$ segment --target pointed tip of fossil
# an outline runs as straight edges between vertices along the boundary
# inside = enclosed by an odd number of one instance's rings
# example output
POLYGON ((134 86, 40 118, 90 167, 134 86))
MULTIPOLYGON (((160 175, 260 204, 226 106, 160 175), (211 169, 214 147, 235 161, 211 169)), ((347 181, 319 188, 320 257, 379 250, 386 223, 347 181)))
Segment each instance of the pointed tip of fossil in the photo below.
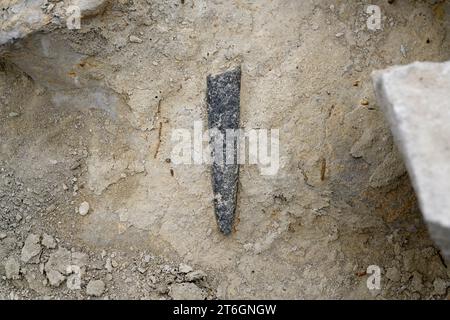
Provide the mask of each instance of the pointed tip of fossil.
POLYGON ((225 214, 219 210, 217 211, 219 212, 216 211, 217 224, 219 229, 222 234, 227 235, 231 234, 233 230, 234 220, 234 208, 232 214, 225 214))
POLYGON ((224 234, 226 236, 230 235, 232 231, 232 230, 231 226, 225 225, 227 226, 223 225, 220 225, 219 223, 219 229, 223 235, 224 234))

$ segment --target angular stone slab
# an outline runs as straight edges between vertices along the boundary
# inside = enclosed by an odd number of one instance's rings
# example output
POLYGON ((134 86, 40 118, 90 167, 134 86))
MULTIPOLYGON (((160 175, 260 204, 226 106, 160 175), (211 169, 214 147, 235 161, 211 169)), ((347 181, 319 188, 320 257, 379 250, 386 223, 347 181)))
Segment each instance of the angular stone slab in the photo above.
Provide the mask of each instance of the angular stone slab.
MULTIPOLYGON (((207 93, 208 127, 209 130, 216 129, 223 137, 223 148, 222 157, 215 153, 214 143, 222 143, 213 136, 210 141, 213 162, 212 165, 212 183, 214 198, 215 213, 219 229, 225 234, 231 234, 236 207, 236 200, 238 185, 239 166, 236 160, 230 164, 225 163, 226 140, 225 138, 227 129, 239 129, 241 71, 239 67, 235 69, 215 76, 208 76, 207 81, 207 93), (223 158, 223 162, 217 160, 223 158)), ((234 159, 237 159, 237 146, 232 151, 234 154, 234 159)))
POLYGON ((10 0, 6 1, 2 0, 0 3, 0 46, 13 42, 16 40, 24 38, 30 34, 46 29, 50 30, 60 27, 66 27, 66 21, 70 14, 70 9, 68 15, 68 8, 75 6, 79 8, 81 17, 93 16, 100 13, 106 6, 109 0, 71 0, 63 2, 61 1, 52 3, 46 0, 10 0))
POLYGON ((424 219, 427 224, 431 236, 440 248, 444 257, 450 261, 450 62, 441 63, 417 62, 409 65, 393 67, 382 71, 375 71, 372 76, 377 98, 388 120, 395 139, 403 156, 417 196, 424 219))

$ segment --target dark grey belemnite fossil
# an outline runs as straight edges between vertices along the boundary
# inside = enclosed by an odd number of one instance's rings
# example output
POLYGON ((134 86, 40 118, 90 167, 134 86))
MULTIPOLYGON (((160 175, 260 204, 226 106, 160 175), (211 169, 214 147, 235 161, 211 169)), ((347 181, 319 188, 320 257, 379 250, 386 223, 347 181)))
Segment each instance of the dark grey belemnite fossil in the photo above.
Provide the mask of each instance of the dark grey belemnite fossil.
POLYGON ((226 158, 225 154, 226 148, 226 129, 239 129, 240 101, 240 94, 241 72, 240 67, 215 76, 208 76, 207 81, 207 98, 208 120, 208 127, 210 131, 214 129, 222 135, 211 135, 210 144, 213 162, 212 165, 212 184, 214 196, 214 204, 217 221, 220 230, 225 234, 231 233, 235 214, 238 184, 239 166, 237 162, 238 148, 237 143, 232 150, 234 153, 234 162, 230 164, 225 163, 226 158), (222 155, 217 155, 214 147, 215 143, 223 143, 223 148, 222 155), (223 136, 222 141, 218 140, 217 136, 223 136), (223 158, 223 161, 217 161, 223 158))

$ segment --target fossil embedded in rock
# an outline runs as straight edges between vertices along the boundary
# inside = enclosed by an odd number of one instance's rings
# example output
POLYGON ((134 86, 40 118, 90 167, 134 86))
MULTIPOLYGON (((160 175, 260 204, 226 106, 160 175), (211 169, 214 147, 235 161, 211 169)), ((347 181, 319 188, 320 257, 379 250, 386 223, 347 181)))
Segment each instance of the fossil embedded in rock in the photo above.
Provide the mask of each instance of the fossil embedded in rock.
POLYGON ((215 76, 208 76, 207 85, 208 127, 210 131, 210 143, 212 159, 212 183, 214 198, 215 213, 219 228, 224 234, 231 234, 236 206, 237 185, 238 181, 239 167, 237 161, 238 150, 237 143, 230 147, 226 145, 226 134, 227 130, 237 130, 239 126, 240 102, 240 87, 241 71, 239 66, 237 68, 215 76), (228 161, 232 155, 232 162, 228 161), (227 156, 226 147, 229 151, 227 156))

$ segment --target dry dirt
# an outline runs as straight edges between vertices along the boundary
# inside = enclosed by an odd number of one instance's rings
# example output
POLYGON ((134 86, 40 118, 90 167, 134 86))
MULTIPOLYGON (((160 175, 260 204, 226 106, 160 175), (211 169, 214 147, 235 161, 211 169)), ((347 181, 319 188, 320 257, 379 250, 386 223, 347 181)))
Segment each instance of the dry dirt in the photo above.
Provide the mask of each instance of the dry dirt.
POLYGON ((147 0, 110 1, 104 13, 82 20, 81 30, 58 29, 33 34, 15 43, 0 59, 0 299, 130 298, 135 299, 205 298, 210 299, 273 298, 305 299, 332 298, 391 299, 448 298, 450 271, 427 235, 409 180, 382 114, 374 99, 370 77, 372 70, 419 60, 442 61, 450 59, 450 3, 433 1, 383 1, 279 0, 265 1, 147 0), (171 130, 192 127, 194 121, 206 121, 205 91, 207 75, 232 68, 242 65, 241 126, 245 128, 280 128, 280 169, 275 176, 262 176, 257 166, 241 165, 236 228, 230 237, 219 234, 214 217, 209 166, 171 164, 171 130), (382 7, 383 30, 367 30, 365 8, 369 3, 382 7), (81 267, 81 289, 69 289, 64 281, 72 272, 57 267, 68 264, 81 267), (382 270, 381 290, 368 290, 366 268, 377 264, 382 270), (89 214, 82 216, 77 212, 81 202, 89 202, 89 214), (106 289, 95 283, 87 284, 92 280, 102 280, 106 289))

